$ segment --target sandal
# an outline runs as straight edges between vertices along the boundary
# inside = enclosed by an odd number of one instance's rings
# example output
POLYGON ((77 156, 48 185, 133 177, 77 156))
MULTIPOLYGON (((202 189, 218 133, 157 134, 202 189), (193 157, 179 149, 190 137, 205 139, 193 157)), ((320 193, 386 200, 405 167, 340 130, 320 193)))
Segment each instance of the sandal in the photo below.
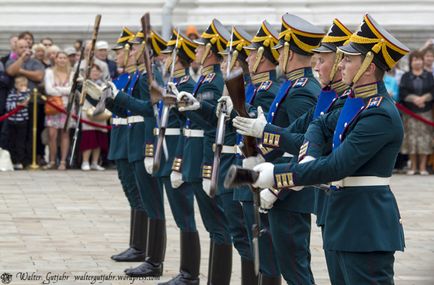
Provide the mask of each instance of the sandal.
POLYGON ((56 165, 54 161, 51 161, 42 167, 44 168, 42 169, 46 170, 50 170, 54 169, 56 165))
POLYGON ((66 170, 66 161, 60 161, 60 163, 57 169, 60 170, 66 170))

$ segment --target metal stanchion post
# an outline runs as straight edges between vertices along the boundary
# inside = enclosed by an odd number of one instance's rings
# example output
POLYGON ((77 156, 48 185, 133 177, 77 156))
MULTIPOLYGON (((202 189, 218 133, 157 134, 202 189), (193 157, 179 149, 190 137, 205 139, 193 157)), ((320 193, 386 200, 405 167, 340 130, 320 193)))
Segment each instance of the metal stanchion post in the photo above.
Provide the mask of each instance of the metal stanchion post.
POLYGON ((37 112, 38 110, 37 103, 38 97, 37 99, 38 93, 37 87, 32 90, 33 100, 33 119, 32 140, 32 164, 30 165, 30 169, 34 170, 39 169, 39 166, 36 162, 37 141, 37 112))

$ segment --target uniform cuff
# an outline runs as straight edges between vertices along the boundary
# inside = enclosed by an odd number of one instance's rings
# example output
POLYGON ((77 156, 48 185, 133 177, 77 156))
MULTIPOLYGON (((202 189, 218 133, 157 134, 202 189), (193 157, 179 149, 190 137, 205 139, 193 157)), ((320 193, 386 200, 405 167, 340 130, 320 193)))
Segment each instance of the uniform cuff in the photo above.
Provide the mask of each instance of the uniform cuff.
POLYGON ((279 148, 280 144, 281 132, 281 128, 273 125, 271 124, 267 124, 264 129, 262 137, 262 144, 264 147, 275 148, 279 148))

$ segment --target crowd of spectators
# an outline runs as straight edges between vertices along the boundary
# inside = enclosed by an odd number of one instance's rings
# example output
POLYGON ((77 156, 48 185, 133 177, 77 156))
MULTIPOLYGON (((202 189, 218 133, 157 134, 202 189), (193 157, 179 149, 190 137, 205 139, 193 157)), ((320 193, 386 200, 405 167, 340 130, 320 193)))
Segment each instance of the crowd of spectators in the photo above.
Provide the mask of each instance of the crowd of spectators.
MULTIPOLYGON (((37 123, 36 142, 37 163, 45 169, 52 169, 65 170, 72 166, 67 163, 71 155, 71 141, 76 124, 76 120, 70 120, 68 125, 65 129, 66 114, 51 105, 54 105, 64 110, 67 105, 71 90, 72 78, 78 62, 83 42, 79 39, 69 46, 61 48, 48 36, 36 43, 31 32, 26 31, 9 37, 10 51, 0 59, 0 116, 19 108, 19 111, 0 123, 0 148, 9 151, 14 168, 17 170, 26 168, 32 161, 33 96, 31 96, 36 88, 39 94, 45 95, 44 100, 39 96, 37 102, 37 123)), ((83 123, 80 127, 82 131, 78 143, 79 155, 75 154, 75 161, 74 166, 86 170, 104 170, 101 164, 111 165, 106 159, 108 147, 108 129, 89 126, 83 123), (91 155, 92 163, 88 164, 91 155)), ((109 52, 109 44, 104 41, 97 41, 95 48, 95 58, 91 74, 91 79, 101 83, 105 80, 115 78, 118 74, 116 63, 108 58, 109 52)), ((87 101, 83 109, 83 118, 106 127, 108 118, 94 118, 86 113, 91 106, 87 101)), ((84 59, 80 66, 80 70, 83 75, 87 65, 84 59)), ((89 53, 90 46, 88 43, 84 50, 85 55, 89 53)))

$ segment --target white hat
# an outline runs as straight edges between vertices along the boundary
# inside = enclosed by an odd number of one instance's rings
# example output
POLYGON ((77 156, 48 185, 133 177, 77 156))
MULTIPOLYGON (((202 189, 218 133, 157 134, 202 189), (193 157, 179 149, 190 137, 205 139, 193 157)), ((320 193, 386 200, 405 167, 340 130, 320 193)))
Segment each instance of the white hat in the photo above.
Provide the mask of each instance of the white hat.
POLYGON ((108 43, 105 41, 97 41, 95 45, 95 49, 97 50, 104 49, 108 49, 109 47, 108 43))
POLYGON ((75 48, 73 47, 69 47, 65 48, 64 52, 65 50, 65 52, 68 56, 73 55, 77 53, 75 48))

